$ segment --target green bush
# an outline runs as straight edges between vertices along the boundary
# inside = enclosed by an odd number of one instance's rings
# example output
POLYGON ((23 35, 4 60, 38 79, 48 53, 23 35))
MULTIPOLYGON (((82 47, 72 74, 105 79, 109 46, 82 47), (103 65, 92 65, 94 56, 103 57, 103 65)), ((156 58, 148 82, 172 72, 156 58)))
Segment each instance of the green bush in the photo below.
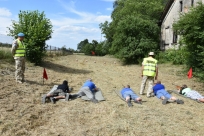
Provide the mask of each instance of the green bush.
POLYGON ((180 35, 183 42, 184 45, 185 43, 186 50, 190 53, 187 55, 186 64, 188 70, 191 66, 193 69, 194 77, 197 77, 202 80, 204 79, 204 66, 203 68, 204 62, 204 24, 204 18, 203 20, 204 14, 204 4, 200 3, 194 8, 191 8, 190 12, 186 13, 181 15, 180 18, 173 26, 174 31, 178 31, 176 32, 180 35))
POLYGON ((164 51, 162 51, 158 52, 158 55, 156 55, 156 59, 158 60, 158 63, 169 63, 169 62, 176 65, 186 64, 188 54, 185 48, 183 47, 177 50, 175 49, 171 49, 164 51))

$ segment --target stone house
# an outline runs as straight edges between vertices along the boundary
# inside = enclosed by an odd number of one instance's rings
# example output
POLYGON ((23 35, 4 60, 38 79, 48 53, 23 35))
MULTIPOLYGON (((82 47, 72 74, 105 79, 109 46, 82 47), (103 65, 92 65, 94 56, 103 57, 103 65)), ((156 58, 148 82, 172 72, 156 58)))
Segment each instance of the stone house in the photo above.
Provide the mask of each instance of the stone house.
POLYGON ((185 13, 186 13, 191 9, 189 8, 195 7, 198 2, 200 2, 204 3, 204 0, 169 0, 166 5, 162 14, 160 18, 159 24, 161 28, 160 42, 160 46, 161 50, 165 50, 171 48, 178 48, 179 35, 177 35, 177 33, 173 31, 173 23, 179 20, 180 14, 185 13))

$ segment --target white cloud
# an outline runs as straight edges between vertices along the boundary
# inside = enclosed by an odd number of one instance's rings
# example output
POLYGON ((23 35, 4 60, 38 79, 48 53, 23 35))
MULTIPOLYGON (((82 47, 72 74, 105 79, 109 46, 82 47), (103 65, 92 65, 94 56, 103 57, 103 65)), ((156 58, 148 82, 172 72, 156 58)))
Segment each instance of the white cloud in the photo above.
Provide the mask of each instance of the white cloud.
POLYGON ((114 9, 112 8, 106 8, 106 10, 110 11, 114 9))
POLYGON ((76 15, 75 18, 66 17, 62 15, 61 15, 56 18, 52 18, 51 21, 53 25, 54 32, 52 36, 52 39, 47 42, 48 44, 52 43, 53 46, 63 47, 62 46, 66 45, 67 49, 69 47, 76 49, 79 42, 85 39, 88 39, 90 43, 93 40, 101 41, 101 31, 99 27, 99 24, 104 22, 107 21, 111 21, 111 17, 108 15, 102 15, 102 13, 92 13, 81 11, 76 10, 73 0, 71 3, 64 3, 63 1, 59 0, 58 1, 64 9, 68 12, 76 15))
POLYGON ((12 22, 11 23, 11 18, 5 17, 1 17, 0 15, 0 22, 4 22, 2 23, 0 23, 0 34, 7 34, 8 29, 6 28, 10 26, 12 22))
POLYGON ((4 16, 8 17, 12 15, 10 11, 8 9, 4 8, 0 8, 0 16, 4 16))
POLYGON ((99 24, 104 22, 107 21, 111 22, 111 17, 108 15, 102 15, 104 14, 98 12, 94 14, 95 13, 91 13, 77 10, 75 6, 75 2, 73 1, 66 3, 65 2, 61 0, 57 0, 64 9, 68 12, 76 15, 78 17, 74 18, 71 18, 66 16, 66 14, 62 15, 63 14, 58 15, 57 18, 52 18, 51 21, 53 25, 54 32, 51 39, 46 43, 53 46, 61 47, 65 45, 66 45, 67 48, 71 47, 69 48, 77 49, 77 44, 81 41, 85 39, 88 39, 90 43, 93 40, 97 40, 99 43, 101 39, 101 31, 99 27, 99 24))

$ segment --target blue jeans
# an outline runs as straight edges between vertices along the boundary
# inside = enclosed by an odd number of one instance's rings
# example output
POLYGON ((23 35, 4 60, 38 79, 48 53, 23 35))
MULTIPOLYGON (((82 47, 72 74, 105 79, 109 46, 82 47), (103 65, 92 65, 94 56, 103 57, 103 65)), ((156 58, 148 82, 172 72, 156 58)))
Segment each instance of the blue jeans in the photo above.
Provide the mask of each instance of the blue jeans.
POLYGON ((123 95, 122 94, 123 98, 127 99, 126 98, 126 97, 130 97, 133 101, 134 100, 139 97, 133 92, 131 91, 125 91, 123 95))
POLYGON ((170 99, 172 96, 164 89, 160 89, 162 90, 158 90, 156 94, 156 97, 160 99, 163 95, 164 97, 170 99))

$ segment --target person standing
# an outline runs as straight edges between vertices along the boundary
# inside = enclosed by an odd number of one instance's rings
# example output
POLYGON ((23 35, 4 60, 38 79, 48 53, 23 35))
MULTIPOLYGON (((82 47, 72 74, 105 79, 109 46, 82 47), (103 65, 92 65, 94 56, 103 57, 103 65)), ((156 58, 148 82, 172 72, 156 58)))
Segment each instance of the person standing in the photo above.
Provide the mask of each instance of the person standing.
POLYGON ((147 97, 149 97, 153 96, 152 91, 152 90, 154 79, 157 80, 158 76, 158 70, 157 61, 158 60, 154 59, 154 52, 149 52, 149 56, 148 57, 143 59, 142 66, 142 72, 141 70, 142 74, 141 72, 142 81, 140 90, 140 94, 142 95, 144 94, 144 90, 145 88, 146 82, 148 82, 147 97))
POLYGON ((11 51, 13 56, 15 60, 15 68, 16 66, 15 76, 16 82, 20 83, 24 82, 24 78, 25 66, 25 57, 26 51, 24 43, 23 44, 24 36, 25 36, 24 33, 18 33, 18 38, 13 42, 11 51))

